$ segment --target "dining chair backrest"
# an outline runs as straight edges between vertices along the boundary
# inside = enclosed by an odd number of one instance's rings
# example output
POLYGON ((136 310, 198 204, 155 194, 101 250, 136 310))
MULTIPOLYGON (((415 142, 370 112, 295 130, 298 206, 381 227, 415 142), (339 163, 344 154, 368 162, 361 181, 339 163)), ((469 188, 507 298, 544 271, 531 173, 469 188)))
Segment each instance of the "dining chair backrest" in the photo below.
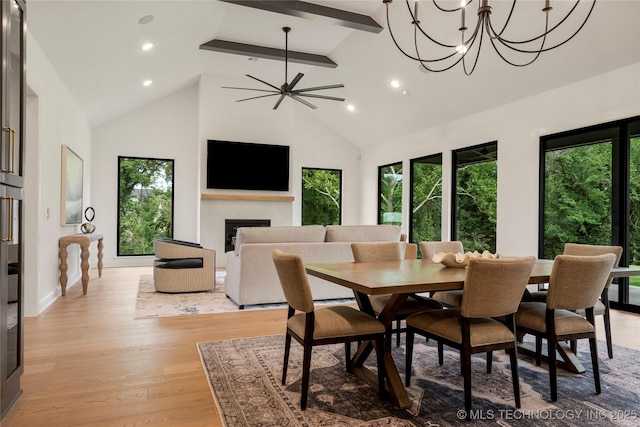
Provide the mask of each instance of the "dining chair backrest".
POLYGON ((471 258, 467 266, 465 277, 461 307, 461 315, 470 318, 481 318, 505 316, 516 312, 535 264, 535 257, 530 257, 492 259, 484 258, 471 258))
POLYGON ((462 242, 458 241, 423 241, 419 243, 420 251, 422 255, 422 259, 433 264, 432 257, 439 253, 463 253, 463 247, 462 242))
POLYGON ((404 253, 404 259, 417 259, 418 244, 414 243, 406 243, 404 253))
POLYGON ((395 261, 401 261, 404 257, 404 249, 405 243, 401 242, 353 242, 351 246, 355 262, 372 262, 395 261))
POLYGON ((305 313, 311 313, 314 309, 314 305, 309 283, 304 264, 300 256, 295 254, 284 253, 278 249, 272 250, 272 256, 285 298, 290 307, 305 313))
POLYGON ((547 308, 552 309, 580 310, 595 306, 608 280, 611 270, 615 264, 616 255, 609 253, 600 255, 587 256, 577 255, 559 255, 555 258, 550 277, 548 293, 546 300, 547 308))
MULTIPOLYGON (((616 260, 614 266, 618 266, 623 250, 622 246, 608 246, 592 245, 572 243, 566 243, 564 247, 564 255, 598 255, 610 253, 616 255, 616 260)), ((605 286, 607 289, 613 280, 611 276, 605 286)))

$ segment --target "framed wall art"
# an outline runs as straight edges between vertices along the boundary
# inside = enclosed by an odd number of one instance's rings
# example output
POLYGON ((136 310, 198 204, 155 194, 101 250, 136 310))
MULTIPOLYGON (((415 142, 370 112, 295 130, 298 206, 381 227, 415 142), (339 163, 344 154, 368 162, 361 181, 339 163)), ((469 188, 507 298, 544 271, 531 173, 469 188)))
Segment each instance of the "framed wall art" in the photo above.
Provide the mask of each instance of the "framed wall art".
POLYGON ((83 193, 83 160, 67 146, 62 144, 61 191, 61 225, 73 225, 82 223, 83 193))

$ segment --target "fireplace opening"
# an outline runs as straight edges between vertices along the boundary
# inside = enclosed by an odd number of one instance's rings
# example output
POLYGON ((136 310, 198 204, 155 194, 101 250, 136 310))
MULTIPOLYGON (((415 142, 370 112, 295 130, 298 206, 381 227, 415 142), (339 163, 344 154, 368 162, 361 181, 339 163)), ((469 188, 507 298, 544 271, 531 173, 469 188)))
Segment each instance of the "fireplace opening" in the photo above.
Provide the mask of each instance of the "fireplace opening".
POLYGON ((270 219, 225 219, 225 252, 232 251, 234 250, 233 240, 236 235, 237 228, 242 227, 270 227, 270 219))

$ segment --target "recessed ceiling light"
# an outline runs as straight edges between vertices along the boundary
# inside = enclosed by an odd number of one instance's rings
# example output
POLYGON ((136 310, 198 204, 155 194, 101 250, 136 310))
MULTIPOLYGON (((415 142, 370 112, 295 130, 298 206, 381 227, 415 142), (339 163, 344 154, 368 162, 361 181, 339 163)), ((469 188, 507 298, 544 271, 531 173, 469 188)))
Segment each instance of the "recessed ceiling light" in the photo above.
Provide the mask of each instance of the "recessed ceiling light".
POLYGON ((154 20, 154 16, 152 15, 145 15, 138 20, 138 22, 140 25, 144 25, 149 23, 153 21, 154 20))
POLYGON ((153 48, 154 44, 149 42, 142 45, 142 49, 145 51, 147 51, 153 48))
POLYGON ((152 83, 152 80, 145 80, 143 83, 144 86, 147 87, 151 85, 152 85, 153 81, 152 83))
POLYGON ((347 110, 351 112, 355 112, 356 109, 354 105, 352 104, 348 104, 346 108, 347 108, 347 110))
POLYGON ((397 88, 396 89, 400 87, 400 82, 397 80, 392 80, 391 79, 390 84, 393 88, 397 88))

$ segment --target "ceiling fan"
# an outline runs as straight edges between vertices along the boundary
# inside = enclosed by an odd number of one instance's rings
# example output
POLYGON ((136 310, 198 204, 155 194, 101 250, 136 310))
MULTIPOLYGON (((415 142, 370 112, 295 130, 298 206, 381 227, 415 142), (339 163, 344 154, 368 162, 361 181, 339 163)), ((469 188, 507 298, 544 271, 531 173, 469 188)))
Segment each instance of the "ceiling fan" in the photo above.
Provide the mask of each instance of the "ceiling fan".
POLYGON ((239 102, 280 95, 273 109, 277 109, 285 97, 289 97, 315 110, 317 107, 301 97, 307 97, 339 101, 343 101, 346 99, 338 97, 314 94, 308 92, 345 87, 343 84, 338 84, 299 89, 294 89, 304 74, 299 72, 292 81, 288 84, 288 34, 292 29, 289 27, 282 27, 285 34, 285 82, 279 87, 248 74, 246 76, 262 83, 273 89, 259 89, 239 87, 222 87, 226 89, 235 89, 262 92, 268 92, 269 94, 252 97, 239 100, 235 102, 239 102))

